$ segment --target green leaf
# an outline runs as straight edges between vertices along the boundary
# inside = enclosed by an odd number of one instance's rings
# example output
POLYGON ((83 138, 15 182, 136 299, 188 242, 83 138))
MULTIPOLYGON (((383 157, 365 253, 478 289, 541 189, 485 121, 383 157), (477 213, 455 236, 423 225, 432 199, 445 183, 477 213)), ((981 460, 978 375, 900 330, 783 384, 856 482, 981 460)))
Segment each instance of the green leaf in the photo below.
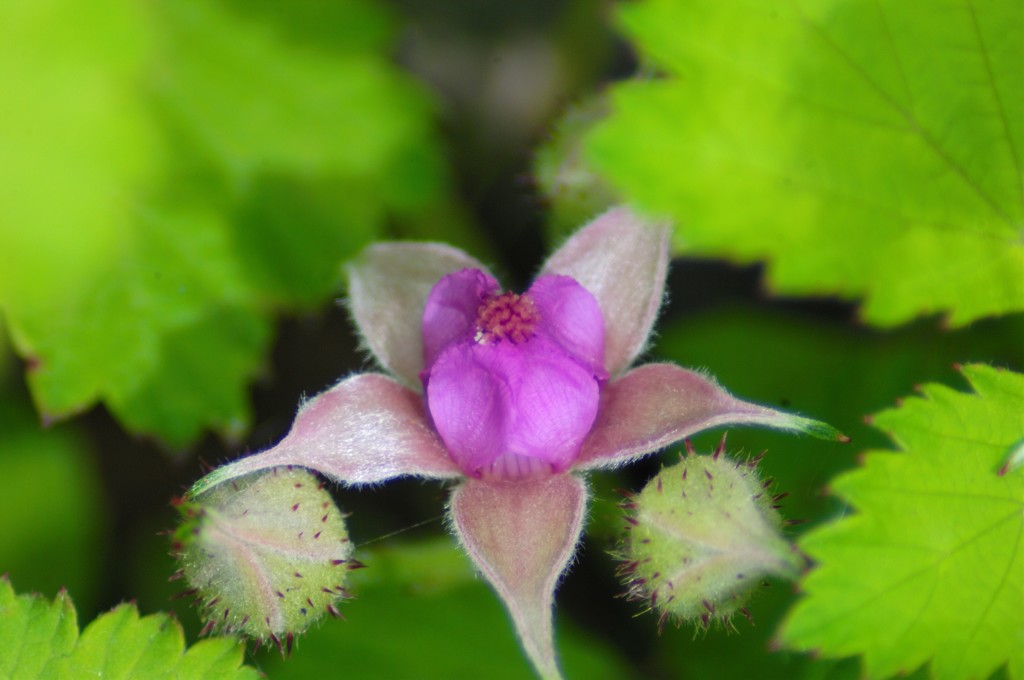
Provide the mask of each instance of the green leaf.
POLYGON ((62 591, 51 604, 38 595, 16 595, 8 580, 0 578, 0 675, 21 680, 37 678, 69 679, 87 677, 166 680, 199 680, 204 678, 253 679, 261 676, 253 669, 242 666, 243 649, 236 641, 225 638, 204 640, 185 651, 181 625, 163 613, 140 618, 134 605, 123 604, 93 621, 79 637, 75 609, 69 597, 62 591))
POLYGON ((669 77, 625 83, 611 91, 612 116, 587 139, 588 161, 628 198, 647 210, 677 219, 677 245, 682 252, 729 257, 740 261, 767 260, 769 285, 782 294, 829 294, 865 298, 861 313, 871 323, 889 327, 923 314, 945 313, 953 326, 985 316, 1024 310, 1024 7, 1016 0, 935 3, 924 0, 758 2, 754 0, 645 1, 620 7, 621 25, 643 53, 669 77))
POLYGON ((78 635, 76 612, 70 598, 62 590, 51 604, 39 596, 16 595, 8 579, 5 575, 0 580, 0 677, 25 679, 53 677, 56 660, 69 654, 74 648, 78 635))
POLYGON ((140 6, 120 0, 100 0, 90 8, 90 22, 84 22, 71 2, 7 2, 0 6, 0 80, 4 85, 5 106, 0 107, 0 144, 4 160, 0 165, 0 250, 7 256, 0 272, 0 298, 16 325, 17 315, 37 305, 55 302, 78 282, 101 273, 117 259, 122 241, 129 235, 133 204, 126 197, 157 180, 164 150, 144 100, 132 93, 132 82, 139 77, 150 34, 140 6))
POLYGON ((799 545, 820 565, 802 583, 807 596, 794 607, 781 632, 781 641, 798 650, 815 649, 828 658, 862 654, 867 677, 880 678, 911 671, 930 660, 933 678, 948 680, 985 677, 1008 662, 1011 677, 1024 677, 1024 543, 1024 476, 997 474, 1006 450, 1024 434, 1024 376, 978 364, 962 368, 976 392, 966 394, 935 383, 922 387, 922 397, 909 398, 898 408, 882 412, 873 418, 875 425, 888 431, 902 452, 869 451, 863 467, 834 479, 833 490, 857 512, 807 534, 799 545))
POLYGON ((104 399, 131 432, 158 432, 172 445, 183 446, 208 425, 228 434, 239 434, 250 420, 245 386, 257 370, 270 336, 269 319, 257 306, 256 296, 242 278, 221 220, 212 213, 183 211, 176 215, 155 215, 141 221, 132 248, 106 274, 82 283, 68 294, 60 311, 41 306, 12 316, 12 329, 23 353, 33 358, 28 377, 35 401, 47 419, 66 417, 96 399, 104 399))
POLYGON ((355 1, 334 6, 306 0, 290 3, 195 2, 100 0, 84 23, 70 0, 41 3, 13 2, 0 5, 0 73, 6 105, 0 111, 0 251, 8 255, 0 272, 0 302, 17 352, 28 361, 33 398, 46 419, 65 418, 102 400, 132 432, 154 433, 175 447, 185 446, 207 428, 237 436, 250 420, 245 388, 258 372, 268 345, 274 308, 318 306, 339 290, 341 265, 395 218, 438 207, 446 194, 446 177, 432 124, 431 105, 417 85, 390 64, 387 54, 394 31, 392 18, 373 2, 355 1))

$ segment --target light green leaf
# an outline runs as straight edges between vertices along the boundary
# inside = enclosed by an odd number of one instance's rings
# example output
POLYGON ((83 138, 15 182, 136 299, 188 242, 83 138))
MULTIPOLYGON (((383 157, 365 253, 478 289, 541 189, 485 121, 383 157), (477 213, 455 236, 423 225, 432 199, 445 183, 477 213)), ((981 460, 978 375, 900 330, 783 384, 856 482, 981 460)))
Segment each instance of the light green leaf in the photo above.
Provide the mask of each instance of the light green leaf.
POLYGON ((234 639, 220 638, 204 640, 185 651, 181 626, 164 613, 140 618, 134 605, 122 605, 92 621, 79 638, 75 609, 69 597, 62 591, 51 604, 38 595, 16 595, 6 578, 0 580, 0 676, 23 680, 41 678, 67 680, 88 677, 159 680, 198 680, 215 677, 225 679, 254 680, 261 676, 253 669, 242 666, 243 649, 234 639))
POLYGON ((854 508, 853 514, 807 534, 799 544, 819 565, 803 582, 806 597, 796 605, 782 629, 781 641, 797 650, 817 650, 827 658, 861 654, 868 678, 881 678, 913 670, 930 660, 933 677, 939 680, 982 678, 1008 662, 1011 677, 1024 678, 1024 515, 1024 476, 997 474, 1005 452, 1024 432, 1024 375, 973 364, 962 369, 976 392, 963 393, 935 383, 924 386, 921 397, 908 398, 900 407, 877 414, 873 423, 888 432, 902 452, 869 451, 863 467, 834 479, 833 490, 854 508))
POLYGON ((130 236, 130 220, 135 207, 130 197, 158 180, 165 149, 144 101, 132 91, 132 82, 139 78, 150 33, 140 5, 118 0, 100 0, 90 6, 88 22, 73 3, 60 1, 39 3, 17 0, 0 5, 0 80, 3 84, 5 105, 0 110, 0 251, 6 253, 0 273, 0 301, 17 323, 17 314, 41 304, 53 304, 78 282, 96 276, 118 259, 123 241, 130 236))
POLYGON ((159 432, 171 445, 182 446, 198 435, 204 426, 212 426, 227 434, 238 434, 250 420, 245 386, 257 370, 270 333, 268 317, 258 308, 256 295, 242 277, 220 218, 211 212, 178 210, 178 214, 153 215, 140 221, 132 253, 126 253, 107 273, 82 283, 65 298, 66 305, 57 310, 41 306, 12 316, 12 329, 23 353, 32 357, 28 380, 38 407, 46 418, 63 418, 97 399, 104 399, 131 432, 159 432))
POLYGON ((250 420, 244 388, 256 376, 270 338, 271 315, 276 306, 319 306, 339 290, 341 263, 374 237, 391 218, 442 205, 446 181, 427 99, 415 83, 392 66, 387 54, 393 33, 392 17, 369 0, 332 5, 303 0, 291 3, 194 2, 99 0, 83 22, 79 6, 66 0, 36 3, 17 0, 0 5, 0 74, 6 106, 0 107, 0 248, 0 302, 17 352, 29 362, 32 394, 45 419, 63 418, 103 401, 130 431, 155 434, 179 448, 209 428, 236 435, 250 420))
MULTIPOLYGON (((399 74, 379 53, 388 46, 384 40, 338 55, 303 44, 301 39, 288 41, 276 24, 291 11, 266 7, 262 16, 226 6, 224 2, 168 2, 155 5, 155 18, 163 28, 160 44, 162 70, 153 82, 159 98, 197 141, 240 181, 250 177, 260 164, 272 170, 296 170, 307 173, 335 172, 343 175, 374 176, 392 165, 411 139, 425 132, 427 106, 409 80, 399 74)), ((370 14, 370 3, 354 3, 355 13, 371 31, 380 32, 390 21, 380 12, 370 14)), ((341 40, 359 40, 352 30, 341 40)))
POLYGON ((1024 310, 1024 7, 1015 0, 936 2, 922 0, 759 2, 755 0, 647 0, 620 7, 621 25, 643 53, 669 77, 622 84, 611 91, 612 116, 587 139, 588 159, 613 185, 644 209, 677 219, 676 244, 682 252, 729 257, 740 261, 767 260, 769 285, 782 294, 830 294, 864 298, 863 318, 887 327, 923 314, 945 313, 953 326, 984 316, 1024 310))
POLYGON ((78 636, 76 612, 66 592, 61 591, 51 604, 39 596, 16 595, 8 579, 5 575, 0 580, 0 676, 25 680, 44 677, 53 677, 56 660, 70 653, 74 647, 78 636))

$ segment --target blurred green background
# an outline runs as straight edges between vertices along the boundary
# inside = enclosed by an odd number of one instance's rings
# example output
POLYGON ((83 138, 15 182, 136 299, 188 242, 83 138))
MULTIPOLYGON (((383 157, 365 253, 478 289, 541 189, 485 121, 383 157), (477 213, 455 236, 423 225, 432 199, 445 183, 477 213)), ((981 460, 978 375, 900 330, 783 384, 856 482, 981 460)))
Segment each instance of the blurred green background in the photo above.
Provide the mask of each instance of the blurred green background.
MULTIPOLYGON (((341 264, 374 239, 414 238, 448 241, 488 262, 510 287, 523 287, 557 239, 616 195, 579 162, 578 133, 607 110, 595 96, 620 79, 653 72, 615 29, 612 4, 585 0, 453 3, 295 0, 289 3, 98 0, 86 9, 67 0, 6 0, 0 7, 0 453, 6 483, 0 500, 0 566, 20 592, 69 590, 83 623, 123 600, 135 600, 143 614, 172 608, 194 641, 199 619, 167 580, 175 568, 164 532, 177 522, 170 504, 209 466, 269 446, 286 432, 300 400, 369 365, 342 306, 341 264), (578 164, 580 184, 559 185, 578 164), (564 193, 546 197, 537 180, 564 193)), ((826 492, 830 477, 854 465, 857 452, 889 443, 862 420, 929 380, 964 387, 952 364, 979 361, 1024 370, 1024 319, 1019 314, 946 328, 936 314, 883 331, 865 325, 848 299, 771 297, 764 289, 762 266, 701 257, 678 258, 670 275, 669 295, 649 357, 706 369, 737 395, 827 421, 853 437, 847 446, 753 430, 729 432, 729 451, 741 457, 767 449, 762 471, 788 493, 783 516, 809 520, 793 534, 845 512, 826 492)), ((293 659, 259 651, 250 660, 270 677, 531 678, 501 605, 454 547, 442 520, 447 491, 439 485, 400 481, 381 488, 337 494, 367 570, 355 573, 344 621, 328 621, 299 641, 293 659)), ((768 650, 775 626, 796 596, 790 584, 774 583, 756 596, 735 632, 665 628, 624 599, 608 553, 622 538, 616 488, 637 488, 674 450, 619 473, 596 473, 587 538, 557 597, 558 646, 569 678, 853 678, 858 666, 768 650)), ((722 435, 713 431, 695 439, 698 449, 709 450, 722 435)), ((677 242, 687 241, 687 224, 678 225, 677 242)))

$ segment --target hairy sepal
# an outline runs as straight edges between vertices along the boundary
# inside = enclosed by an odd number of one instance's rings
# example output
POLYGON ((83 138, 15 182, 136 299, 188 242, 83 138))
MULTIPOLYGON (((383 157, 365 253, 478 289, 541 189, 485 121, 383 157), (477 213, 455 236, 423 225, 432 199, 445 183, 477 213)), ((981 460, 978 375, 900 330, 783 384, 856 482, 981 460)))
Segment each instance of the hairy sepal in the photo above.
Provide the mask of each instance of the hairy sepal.
POLYGON ((586 440, 574 467, 579 470, 619 467, 701 431, 715 427, 745 425, 767 427, 801 433, 828 440, 847 442, 849 438, 827 424, 738 399, 730 394, 708 375, 665 363, 641 365, 608 384, 602 391, 598 417, 586 440))
POLYGON ((449 508, 452 526, 462 546, 481 573, 492 585, 505 604, 524 649, 539 676, 547 680, 562 679, 556 658, 553 636, 554 592, 559 579, 572 559, 582 531, 587 499, 587 488, 583 480, 568 474, 559 474, 542 479, 513 482, 493 482, 469 478, 453 492, 449 508))
POLYGON ((542 273, 570 276, 594 296, 604 316, 604 366, 610 375, 617 376, 625 371, 646 346, 663 299, 669 259, 669 239, 672 228, 666 223, 654 223, 640 217, 627 208, 619 207, 605 212, 576 233, 551 256, 542 269, 542 273))

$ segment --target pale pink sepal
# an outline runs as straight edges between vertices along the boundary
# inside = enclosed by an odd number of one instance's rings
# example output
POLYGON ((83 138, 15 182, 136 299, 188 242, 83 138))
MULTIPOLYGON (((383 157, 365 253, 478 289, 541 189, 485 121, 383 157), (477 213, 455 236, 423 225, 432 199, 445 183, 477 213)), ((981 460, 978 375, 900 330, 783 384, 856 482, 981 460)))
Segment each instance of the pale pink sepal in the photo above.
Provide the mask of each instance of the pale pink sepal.
POLYGON ((576 280, 595 296, 603 314, 605 330, 604 366, 613 377, 622 373, 645 347, 662 301, 669 258, 670 226, 663 224, 651 224, 642 220, 627 209, 620 207, 607 211, 571 237, 545 264, 542 273, 567 275, 576 280))
POLYGON ((443 244, 407 242, 373 244, 347 267, 349 284, 348 305, 363 340, 382 366, 395 375, 408 386, 418 390, 421 386, 419 374, 423 367, 423 352, 421 324, 426 300, 433 286, 445 275, 467 268, 486 270, 479 262, 460 250, 443 244))
POLYGON ((427 420, 421 396, 382 374, 359 374, 346 379, 302 405, 290 432, 273 448, 218 468, 199 481, 189 492, 194 495, 223 482, 259 470, 288 465, 313 469, 345 485, 374 483, 401 476, 413 476, 442 479, 460 477, 461 471, 451 459, 427 420))
POLYGON ((608 384, 603 390, 597 419, 573 468, 577 470, 617 467, 703 430, 724 425, 757 425, 804 432, 833 439, 838 433, 824 424, 737 399, 724 390, 711 377, 670 364, 647 364, 634 369, 621 378, 608 384))
POLYGON ((571 559, 582 530, 587 497, 586 485, 582 480, 569 474, 560 474, 527 482, 491 482, 469 478, 451 494, 450 510, 454 528, 463 547, 506 604, 526 653, 542 678, 560 678, 553 643, 553 614, 554 592, 559 578, 571 559))

